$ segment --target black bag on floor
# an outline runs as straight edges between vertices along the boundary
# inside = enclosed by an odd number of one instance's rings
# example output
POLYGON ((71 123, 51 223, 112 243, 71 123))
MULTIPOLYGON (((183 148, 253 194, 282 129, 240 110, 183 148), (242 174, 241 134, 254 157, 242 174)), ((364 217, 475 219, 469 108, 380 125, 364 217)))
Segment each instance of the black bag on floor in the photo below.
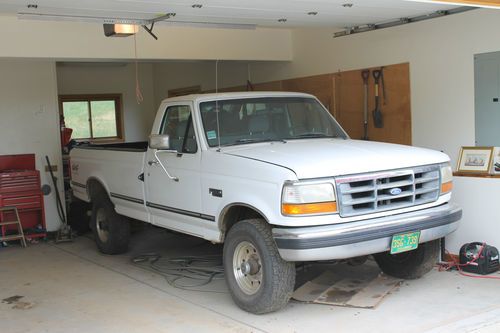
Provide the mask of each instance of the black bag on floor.
POLYGON ((495 247, 479 242, 471 242, 463 245, 460 250, 460 263, 463 271, 484 275, 495 272, 500 268, 499 259, 499 252, 495 247))

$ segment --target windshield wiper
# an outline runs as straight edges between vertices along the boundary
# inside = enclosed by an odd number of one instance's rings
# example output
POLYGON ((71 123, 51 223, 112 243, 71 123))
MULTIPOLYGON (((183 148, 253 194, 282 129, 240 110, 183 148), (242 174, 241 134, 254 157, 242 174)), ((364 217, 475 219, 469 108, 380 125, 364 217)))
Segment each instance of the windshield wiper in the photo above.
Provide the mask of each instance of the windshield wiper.
POLYGON ((309 132, 307 133, 302 133, 292 137, 286 138, 288 139, 307 138, 335 138, 339 136, 332 135, 328 135, 324 133, 317 133, 309 132))
POLYGON ((286 140, 284 139, 259 139, 247 138, 243 138, 235 141, 235 142, 222 145, 223 146, 231 146, 244 144, 251 143, 270 142, 279 142, 286 143, 286 140))

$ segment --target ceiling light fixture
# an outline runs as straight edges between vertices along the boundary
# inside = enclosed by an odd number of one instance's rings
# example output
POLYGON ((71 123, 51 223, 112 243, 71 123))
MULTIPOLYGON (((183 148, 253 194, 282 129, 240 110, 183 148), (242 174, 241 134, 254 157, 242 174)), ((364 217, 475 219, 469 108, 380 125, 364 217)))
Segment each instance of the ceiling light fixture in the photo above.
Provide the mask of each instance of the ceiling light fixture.
POLYGON ((343 6, 342 7, 346 8, 350 8, 353 7, 353 3, 345 3, 341 5, 343 6))
POLYGON ((194 8, 199 9, 203 7, 203 5, 201 4, 194 4, 190 7, 194 8))
POLYGON ((287 22, 287 19, 285 18, 281 18, 277 20, 279 21, 277 22, 283 23, 287 22))
POLYGON ((309 12, 308 11, 307 15, 316 16, 318 13, 319 12, 313 11, 309 12))
POLYGON ((137 33, 139 28, 137 25, 129 24, 103 24, 104 32, 105 36, 108 37, 127 37, 133 35, 137 33))

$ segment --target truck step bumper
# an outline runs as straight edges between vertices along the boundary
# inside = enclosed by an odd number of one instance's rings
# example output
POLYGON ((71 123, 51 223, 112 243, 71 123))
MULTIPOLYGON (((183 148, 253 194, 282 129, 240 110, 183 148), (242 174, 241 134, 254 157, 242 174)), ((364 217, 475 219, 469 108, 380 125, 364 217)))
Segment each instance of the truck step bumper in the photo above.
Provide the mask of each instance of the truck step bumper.
POLYGON ((419 243, 422 243, 441 238, 456 230, 462 215, 462 209, 455 205, 447 203, 443 205, 418 211, 388 216, 379 218, 326 226, 291 228, 273 228, 272 232, 280 254, 283 259, 289 261, 309 261, 343 259, 372 254, 390 250, 392 235, 415 231, 421 231, 419 243))

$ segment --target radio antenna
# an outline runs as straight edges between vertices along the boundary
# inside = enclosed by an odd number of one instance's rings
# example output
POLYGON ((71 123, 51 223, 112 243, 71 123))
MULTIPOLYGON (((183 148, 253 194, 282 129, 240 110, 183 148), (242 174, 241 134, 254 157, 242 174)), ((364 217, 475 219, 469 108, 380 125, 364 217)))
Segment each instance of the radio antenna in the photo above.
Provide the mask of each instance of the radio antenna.
MULTIPOLYGON (((216 95, 215 106, 216 117, 217 129, 218 149, 219 152, 221 148, 220 136, 220 132, 219 113, 218 98, 216 95)), ((215 63, 215 92, 217 95, 218 91, 218 66, 219 60, 217 59, 215 63)))

